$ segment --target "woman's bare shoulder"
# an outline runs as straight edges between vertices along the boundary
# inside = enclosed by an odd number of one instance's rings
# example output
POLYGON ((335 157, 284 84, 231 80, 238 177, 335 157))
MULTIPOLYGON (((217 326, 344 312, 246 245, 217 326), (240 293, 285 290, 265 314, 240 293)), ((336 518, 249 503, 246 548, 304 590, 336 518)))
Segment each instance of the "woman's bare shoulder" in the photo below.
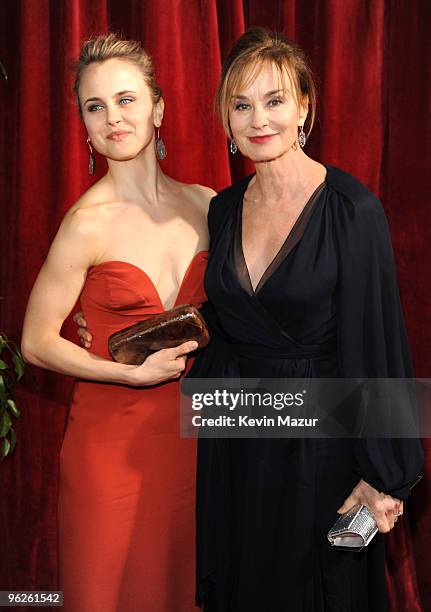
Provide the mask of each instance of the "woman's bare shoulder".
POLYGON ((198 184, 181 184, 181 190, 187 200, 193 202, 206 216, 208 212, 209 204, 211 200, 216 194, 214 190, 208 187, 198 184))
POLYGON ((198 184, 187 184, 189 185, 184 185, 184 187, 189 188, 191 192, 196 194, 196 197, 204 198, 206 199, 210 199, 216 195, 216 193, 212 188, 198 184))
POLYGON ((64 217, 63 224, 71 229, 78 230, 86 230, 96 232, 100 226, 106 226, 106 222, 110 222, 115 214, 124 207, 124 203, 116 201, 112 190, 101 180, 91 187, 73 204, 64 217))

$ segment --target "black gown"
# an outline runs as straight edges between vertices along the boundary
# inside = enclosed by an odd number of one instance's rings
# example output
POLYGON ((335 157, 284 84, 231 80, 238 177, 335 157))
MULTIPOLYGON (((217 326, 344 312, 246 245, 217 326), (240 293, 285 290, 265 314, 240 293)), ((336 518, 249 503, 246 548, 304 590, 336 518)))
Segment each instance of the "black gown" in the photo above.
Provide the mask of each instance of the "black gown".
MULTIPOLYGON (((227 377, 412 377, 412 370, 400 304, 390 240, 385 216, 378 199, 351 175, 329 166, 325 181, 313 194, 281 249, 253 293, 242 251, 241 238, 241 215, 243 195, 251 177, 243 179, 214 198, 209 210, 210 253, 205 282, 206 293, 217 317, 210 346, 198 357, 189 376, 218 378, 227 377)), ((198 449, 197 496, 197 602, 207 612, 362 612, 386 609, 384 570, 384 536, 378 535, 363 553, 331 551, 325 535, 338 517, 336 511, 361 477, 379 490, 403 499, 409 497, 408 485, 420 471, 423 459, 421 446, 418 440, 282 439, 200 439, 198 449)))

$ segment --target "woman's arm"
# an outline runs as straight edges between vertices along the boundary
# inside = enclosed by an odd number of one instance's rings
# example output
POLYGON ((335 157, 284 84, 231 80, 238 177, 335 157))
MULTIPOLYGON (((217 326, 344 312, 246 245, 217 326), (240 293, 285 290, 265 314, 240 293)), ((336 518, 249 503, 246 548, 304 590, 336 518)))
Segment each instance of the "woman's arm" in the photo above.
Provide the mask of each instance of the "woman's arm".
MULTIPOLYGON (((398 416, 408 425, 414 420, 415 410, 409 391, 409 380, 413 374, 398 288, 393 254, 387 221, 382 207, 377 198, 355 179, 346 173, 333 168, 330 175, 331 185, 336 188, 329 193, 328 203, 331 207, 335 240, 337 245, 339 266, 338 291, 338 355, 341 376, 356 379, 370 379, 373 388, 379 389, 381 398, 386 396, 387 379, 397 379, 404 391, 398 395, 405 399, 398 416)), ((380 531, 387 531, 395 515, 402 511, 402 500, 409 498, 411 485, 422 468, 423 454, 420 441, 414 438, 372 437, 352 440, 352 448, 356 461, 360 481, 339 510, 343 512, 356 503, 364 503, 375 515, 380 531), (386 514, 386 526, 383 514, 386 514)), ((364 414, 374 416, 373 393, 362 397, 364 414)))
POLYGON ((88 268, 95 263, 95 254, 99 245, 100 227, 95 210, 79 209, 67 214, 53 243, 31 293, 25 318, 22 341, 22 351, 25 359, 36 365, 65 374, 87 379, 133 385, 146 385, 155 384, 164 380, 177 377, 185 367, 185 354, 196 348, 196 342, 186 343, 174 349, 167 349, 153 354, 140 367, 115 363, 91 353, 60 336, 61 326, 71 311, 82 290, 88 268))

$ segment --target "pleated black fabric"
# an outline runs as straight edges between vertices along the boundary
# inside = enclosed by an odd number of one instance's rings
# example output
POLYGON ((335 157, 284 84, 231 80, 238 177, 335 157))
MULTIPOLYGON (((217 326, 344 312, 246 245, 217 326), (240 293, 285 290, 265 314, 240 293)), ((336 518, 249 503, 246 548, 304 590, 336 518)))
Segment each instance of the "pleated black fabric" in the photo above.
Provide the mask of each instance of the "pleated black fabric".
MULTIPOLYGON (((241 267, 240 221, 239 207, 251 176, 220 193, 211 203, 209 217, 211 249, 205 284, 210 304, 216 314, 211 344, 197 359, 189 376, 218 378, 225 377, 408 377, 412 375, 386 218, 378 199, 351 175, 329 166, 325 183, 314 193, 301 218, 255 291, 244 285, 245 263, 241 267)), ((406 499, 409 485, 422 467, 422 448, 417 440, 201 439, 198 448, 197 499, 197 601, 208 612, 358 612, 386 610, 383 536, 377 536, 365 552, 357 553, 330 550, 325 535, 338 516, 336 511, 361 477, 380 490, 406 499)))

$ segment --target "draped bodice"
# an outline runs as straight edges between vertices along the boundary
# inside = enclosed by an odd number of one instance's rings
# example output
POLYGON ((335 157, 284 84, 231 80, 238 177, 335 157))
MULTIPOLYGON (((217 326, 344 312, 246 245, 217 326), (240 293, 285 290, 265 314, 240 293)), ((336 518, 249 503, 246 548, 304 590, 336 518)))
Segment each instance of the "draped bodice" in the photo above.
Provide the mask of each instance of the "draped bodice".
POLYGON ((326 189, 320 189, 311 215, 292 249, 284 251, 283 258, 266 278, 258 291, 251 294, 244 288, 238 268, 235 264, 235 254, 240 248, 240 234, 237 230, 240 219, 238 211, 242 201, 242 195, 232 208, 226 222, 223 234, 213 246, 206 277, 206 291, 209 299, 215 307, 222 328, 234 341, 268 345, 275 348, 278 342, 288 340, 299 346, 325 342, 333 335, 337 308, 334 297, 337 280, 337 257, 332 234, 333 230, 326 206, 326 189))
MULTIPOLYGON (((232 352, 239 358, 241 374, 253 376, 254 363, 261 376, 309 375, 310 360, 330 357, 330 366, 326 363, 325 374, 335 376, 337 372, 335 358, 337 306, 335 297, 338 271, 337 255, 332 234, 333 230, 326 203, 328 191, 325 184, 321 185, 310 199, 290 234, 264 276, 264 282, 260 282, 255 292, 251 291, 241 245, 241 208, 245 185, 223 220, 224 228, 211 243, 212 250, 205 281, 205 287, 208 298, 216 310, 218 325, 212 351, 220 353, 222 343, 228 343, 232 359, 232 352), (297 360, 308 361, 308 366, 299 367, 297 360)), ((225 368, 218 375, 235 374, 234 370, 225 368)), ((230 360, 224 347, 225 362, 230 360)), ((205 375, 216 375, 214 368, 205 375)), ((207 357, 207 364, 213 358, 207 357)), ((215 354, 215 362, 220 362, 215 354)))

